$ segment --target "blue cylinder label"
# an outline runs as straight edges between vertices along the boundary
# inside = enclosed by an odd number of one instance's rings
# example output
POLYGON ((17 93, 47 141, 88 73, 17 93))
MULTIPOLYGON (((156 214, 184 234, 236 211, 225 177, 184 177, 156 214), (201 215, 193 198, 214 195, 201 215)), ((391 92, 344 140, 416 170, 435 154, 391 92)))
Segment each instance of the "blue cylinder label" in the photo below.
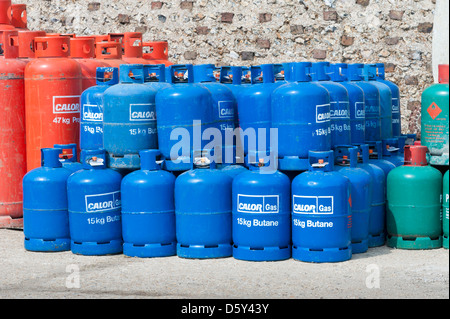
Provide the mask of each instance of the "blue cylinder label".
POLYGON ((370 98, 366 98, 365 109, 365 115, 380 116, 380 106, 379 101, 378 99, 370 98))
POLYGON ((350 131, 350 123, 349 102, 347 101, 334 101, 330 103, 330 110, 331 126, 330 124, 331 131, 336 132, 335 135, 343 132, 350 131))
POLYGON ((130 104, 129 107, 129 120, 132 121, 136 121, 143 122, 141 121, 149 122, 156 121, 156 119, 155 104, 148 103, 144 103, 142 104, 130 104))
POLYGON ((102 122, 103 120, 103 111, 101 105, 83 104, 82 109, 82 119, 83 121, 102 122))
POLYGON ((363 102, 355 102, 355 118, 358 119, 365 119, 365 103, 363 102))
POLYGON ((238 194, 237 207, 237 211, 243 213, 279 213, 279 195, 246 195, 238 194))
POLYGON ((400 112, 399 99, 397 98, 392 98, 392 124, 400 125, 400 112))
POLYGON ((231 101, 220 101, 218 102, 219 114, 219 118, 234 118, 234 109, 233 102, 231 101))
POLYGON ((91 195, 85 195, 86 211, 87 213, 101 212, 113 210, 121 208, 121 195, 120 191, 115 191, 117 192, 112 192, 108 193, 91 195))
POLYGON ((330 104, 325 104, 321 105, 317 105, 316 108, 316 123, 322 123, 329 122, 330 120, 330 104))
POLYGON ((301 196, 293 195, 293 212, 300 214, 333 214, 333 204, 334 200, 333 196, 301 196))
POLYGON ((99 216, 97 215, 94 217, 90 217, 90 215, 88 215, 87 220, 86 218, 88 224, 91 225, 100 225, 100 226, 104 225, 108 223, 118 222, 121 221, 121 217, 120 214, 114 213, 116 214, 109 215, 105 215, 103 214, 99 216))
POLYGON ((399 103, 399 99, 397 98, 392 98, 392 113, 398 113, 400 112, 399 103))
POLYGON ((348 119, 350 118, 349 109, 349 103, 346 101, 339 101, 337 102, 330 102, 330 117, 333 119, 348 119))
POLYGON ((95 104, 83 104, 82 106, 81 121, 81 132, 83 133, 94 135, 99 135, 98 140, 94 140, 90 139, 83 134, 80 138, 80 144, 84 144, 82 146, 87 148, 90 147, 98 147, 102 145, 102 141, 103 127, 102 123, 103 121, 103 109, 101 105, 95 104))

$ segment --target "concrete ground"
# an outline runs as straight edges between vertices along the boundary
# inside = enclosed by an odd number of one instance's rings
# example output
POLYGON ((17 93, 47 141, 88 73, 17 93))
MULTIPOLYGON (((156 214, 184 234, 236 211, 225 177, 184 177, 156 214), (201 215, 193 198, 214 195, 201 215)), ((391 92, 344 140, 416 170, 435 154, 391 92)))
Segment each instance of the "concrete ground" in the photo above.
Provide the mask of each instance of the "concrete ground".
POLYGON ((420 299, 449 299, 449 251, 443 248, 431 250, 410 251, 390 248, 386 246, 371 248, 365 254, 354 254, 351 260, 338 263, 317 264, 305 263, 291 259, 277 262, 249 262, 236 260, 232 257, 212 260, 194 260, 172 257, 145 259, 127 257, 123 255, 97 256, 92 257, 75 255, 70 252, 42 253, 26 251, 23 246, 23 232, 19 230, 0 229, 0 298, 42 298, 47 299, 70 298, 144 298, 177 299, 304 299, 329 298, 346 299, 350 298, 379 299, 415 298, 420 299))

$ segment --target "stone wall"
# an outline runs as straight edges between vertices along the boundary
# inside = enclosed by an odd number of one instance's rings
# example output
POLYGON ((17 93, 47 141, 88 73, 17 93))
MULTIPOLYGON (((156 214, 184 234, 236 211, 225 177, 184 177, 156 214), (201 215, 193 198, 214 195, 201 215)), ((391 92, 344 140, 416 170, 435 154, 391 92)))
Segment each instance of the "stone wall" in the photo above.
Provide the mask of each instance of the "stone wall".
POLYGON ((24 0, 12 2, 27 4, 29 29, 84 35, 131 31, 142 32, 144 41, 165 40, 169 41, 169 56, 171 61, 178 63, 214 63, 218 65, 252 65, 264 63, 298 61, 363 62, 361 63, 382 62, 386 63, 387 79, 399 84, 401 93, 402 133, 418 133, 420 129, 420 96, 423 89, 433 83, 432 64, 432 40, 434 0, 216 0, 107 0, 24 0))

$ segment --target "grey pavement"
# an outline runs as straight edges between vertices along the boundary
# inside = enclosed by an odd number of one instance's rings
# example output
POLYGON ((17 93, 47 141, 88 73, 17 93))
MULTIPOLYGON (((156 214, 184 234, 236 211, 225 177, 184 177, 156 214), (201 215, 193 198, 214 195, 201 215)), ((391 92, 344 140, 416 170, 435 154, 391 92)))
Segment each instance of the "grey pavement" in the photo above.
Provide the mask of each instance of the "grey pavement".
POLYGON ((232 257, 228 258, 202 260, 181 258, 176 256, 160 258, 142 258, 128 257, 122 254, 105 256, 84 256, 76 255, 69 251, 65 252, 43 253, 26 251, 23 246, 23 234, 21 230, 0 229, 0 298, 32 299, 37 298, 51 299, 72 298, 83 299, 104 298, 215 299, 313 299, 324 298, 350 299, 354 298, 379 299, 415 298, 420 299, 449 299, 449 251, 443 248, 430 250, 403 250, 390 248, 386 246, 371 248, 365 253, 353 255, 351 260, 343 262, 318 264, 301 262, 293 259, 274 262, 253 262, 236 260, 232 257))

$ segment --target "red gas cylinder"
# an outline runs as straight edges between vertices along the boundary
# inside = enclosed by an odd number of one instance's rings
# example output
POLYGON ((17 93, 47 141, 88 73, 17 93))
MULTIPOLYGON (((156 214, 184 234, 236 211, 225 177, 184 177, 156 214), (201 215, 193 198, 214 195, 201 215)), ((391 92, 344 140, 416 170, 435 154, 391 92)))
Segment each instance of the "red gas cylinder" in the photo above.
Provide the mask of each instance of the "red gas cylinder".
POLYGON ((24 74, 25 62, 17 59, 18 55, 18 36, 17 31, 0 31, 0 46, 2 49, 0 53, 0 90, 1 94, 0 103, 0 110, 2 110, 2 115, 0 118, 0 228, 23 228, 22 197, 22 179, 26 172, 25 124, 25 113, 24 74))
POLYGON ((124 33, 109 33, 110 41, 122 43, 122 60, 130 64, 156 64, 143 58, 143 52, 142 33, 138 32, 126 32, 124 33))
POLYGON ((83 91, 92 86, 96 86, 96 71, 97 67, 109 67, 109 65, 101 60, 95 59, 95 41, 93 37, 76 37, 70 39, 70 57, 78 62, 80 65, 82 73, 82 91, 83 91))
POLYGON ((11 23, 11 0, 0 0, 0 31, 9 30, 14 30, 15 28, 11 23))
POLYGON ((37 37, 42 37, 46 36, 46 35, 45 31, 36 31, 22 30, 18 30, 19 44, 19 58, 27 61, 31 59, 35 58, 35 53, 34 46, 35 48, 34 39, 37 37))
POLYGON ((35 42, 35 50, 36 58, 28 63, 25 69, 25 88, 26 124, 27 171, 41 166, 41 148, 51 147, 55 144, 79 143, 80 97, 82 90, 82 77, 80 64, 73 59, 69 58, 70 46, 70 37, 36 37, 35 42))
POLYGON ((155 42, 144 42, 143 47, 147 49, 149 51, 144 53, 143 54, 143 58, 151 61, 155 63, 156 64, 165 64, 165 66, 169 66, 174 64, 168 60, 168 42, 166 41, 157 41, 155 42))
POLYGON ((120 64, 128 64, 126 61, 122 60, 122 53, 121 44, 118 42, 97 42, 95 50, 96 59, 105 62, 110 67, 115 67, 120 68, 120 64))
POLYGON ((32 31, 28 30, 27 25, 27 21, 26 4, 11 4, 11 22, 18 32, 19 44, 19 58, 27 61, 35 57, 34 50, 34 38, 39 37, 46 36, 46 33, 43 31, 32 31))
POLYGON ((19 29, 28 30, 27 25, 27 16, 26 5, 24 4, 12 4, 11 7, 11 24, 17 29, 19 29))

